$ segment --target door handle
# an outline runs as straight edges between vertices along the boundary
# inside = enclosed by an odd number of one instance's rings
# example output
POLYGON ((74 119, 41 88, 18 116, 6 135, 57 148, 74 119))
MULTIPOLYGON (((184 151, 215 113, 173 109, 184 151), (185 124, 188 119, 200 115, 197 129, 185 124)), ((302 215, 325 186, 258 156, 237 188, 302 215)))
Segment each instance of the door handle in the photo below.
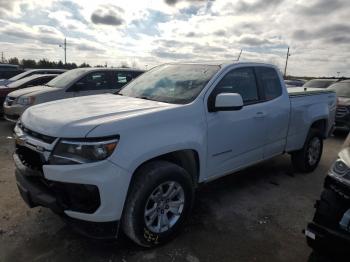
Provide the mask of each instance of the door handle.
POLYGON ((254 118, 263 118, 267 115, 263 112, 258 112, 256 113, 254 118))

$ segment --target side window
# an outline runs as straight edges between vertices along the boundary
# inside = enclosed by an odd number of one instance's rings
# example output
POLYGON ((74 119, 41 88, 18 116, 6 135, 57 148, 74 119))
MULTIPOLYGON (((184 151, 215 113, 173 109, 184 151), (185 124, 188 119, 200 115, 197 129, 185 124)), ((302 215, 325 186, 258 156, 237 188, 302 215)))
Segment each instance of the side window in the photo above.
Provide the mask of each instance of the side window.
POLYGON ((122 71, 118 72, 113 72, 112 75, 112 87, 116 89, 120 89, 122 87, 126 84, 128 83, 134 78, 132 72, 125 71, 122 71))
POLYGON ((109 87, 108 81, 107 74, 106 72, 94 72, 89 74, 75 84, 76 86, 76 90, 79 91, 86 91, 95 90, 108 89, 109 87))
POLYGON ((263 88, 266 100, 271 100, 281 96, 282 92, 282 88, 280 80, 277 73, 275 69, 266 67, 256 67, 256 71, 258 80, 260 84, 263 88))
POLYGON ((243 100, 244 104, 248 104, 253 103, 259 100, 258 89, 254 72, 253 68, 238 68, 240 69, 235 69, 226 74, 221 80, 216 87, 214 92, 217 94, 222 93, 237 93, 241 95, 243 100))
POLYGON ((26 87, 36 86, 46 84, 50 79, 43 77, 42 78, 36 79, 27 83, 25 86, 26 87))

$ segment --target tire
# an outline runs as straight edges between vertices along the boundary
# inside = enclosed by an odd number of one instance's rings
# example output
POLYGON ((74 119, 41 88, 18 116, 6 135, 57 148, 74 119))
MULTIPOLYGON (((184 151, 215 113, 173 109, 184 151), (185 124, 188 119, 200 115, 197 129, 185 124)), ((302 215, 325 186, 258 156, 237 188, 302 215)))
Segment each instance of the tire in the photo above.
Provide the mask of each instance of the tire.
POLYGON ((124 232, 129 238, 139 245, 145 247, 152 247, 166 243, 176 236, 182 228, 192 208, 194 199, 194 187, 192 179, 189 173, 181 167, 172 163, 165 161, 154 161, 146 164, 137 171, 133 182, 130 188, 124 209, 122 221, 121 225, 124 232), (160 226, 160 222, 169 225, 167 226, 160 226), (159 194, 162 189, 163 194, 159 194), (148 211, 150 215, 145 215, 148 211))
POLYGON ((292 153, 291 157, 293 166, 297 171, 308 173, 314 171, 318 165, 322 155, 323 145, 323 139, 322 135, 318 130, 314 129, 310 129, 309 133, 307 137, 304 145, 302 149, 298 151, 292 153), (318 153, 315 151, 311 153, 310 150, 315 150, 315 147, 319 147, 318 153))

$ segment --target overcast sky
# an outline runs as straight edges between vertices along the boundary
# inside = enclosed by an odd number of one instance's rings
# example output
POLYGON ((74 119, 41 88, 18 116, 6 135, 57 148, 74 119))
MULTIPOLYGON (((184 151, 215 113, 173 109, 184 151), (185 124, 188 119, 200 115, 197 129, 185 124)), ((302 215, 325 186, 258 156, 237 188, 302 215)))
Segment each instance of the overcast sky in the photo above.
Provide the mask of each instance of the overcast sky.
POLYGON ((16 56, 20 58, 63 60, 63 50, 58 47, 66 36, 68 44, 67 55, 68 62, 99 64, 118 66, 123 60, 131 65, 135 62, 139 67, 150 67, 160 63, 172 61, 190 61, 235 60, 241 48, 243 49, 241 60, 271 62, 283 69, 288 45, 292 49, 288 69, 288 74, 318 76, 334 76, 338 73, 350 76, 350 0, 238 0, 234 1, 222 0, 211 1, 195 0, 186 1, 182 0, 101 0, 97 1, 75 0, 0 0, 0 49, 7 58, 16 56))

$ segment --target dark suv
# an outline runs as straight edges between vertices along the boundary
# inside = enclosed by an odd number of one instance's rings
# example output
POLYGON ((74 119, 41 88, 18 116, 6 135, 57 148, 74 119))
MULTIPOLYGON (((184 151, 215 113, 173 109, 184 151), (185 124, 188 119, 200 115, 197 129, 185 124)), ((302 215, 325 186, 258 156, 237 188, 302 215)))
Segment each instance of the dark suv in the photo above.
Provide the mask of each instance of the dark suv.
POLYGON ((337 93, 338 101, 336 113, 336 118, 335 120, 336 124, 336 128, 350 130, 350 80, 343 80, 345 81, 338 82, 330 86, 329 89, 332 89, 337 93))
POLYGON ((324 189, 319 200, 315 203, 316 211, 312 222, 309 223, 305 231, 308 245, 314 250, 316 254, 333 258, 332 261, 349 261, 350 248, 350 136, 349 134, 343 148, 338 155, 338 159, 333 164, 329 171, 324 183, 324 189), (337 257, 342 260, 333 259, 337 257))

